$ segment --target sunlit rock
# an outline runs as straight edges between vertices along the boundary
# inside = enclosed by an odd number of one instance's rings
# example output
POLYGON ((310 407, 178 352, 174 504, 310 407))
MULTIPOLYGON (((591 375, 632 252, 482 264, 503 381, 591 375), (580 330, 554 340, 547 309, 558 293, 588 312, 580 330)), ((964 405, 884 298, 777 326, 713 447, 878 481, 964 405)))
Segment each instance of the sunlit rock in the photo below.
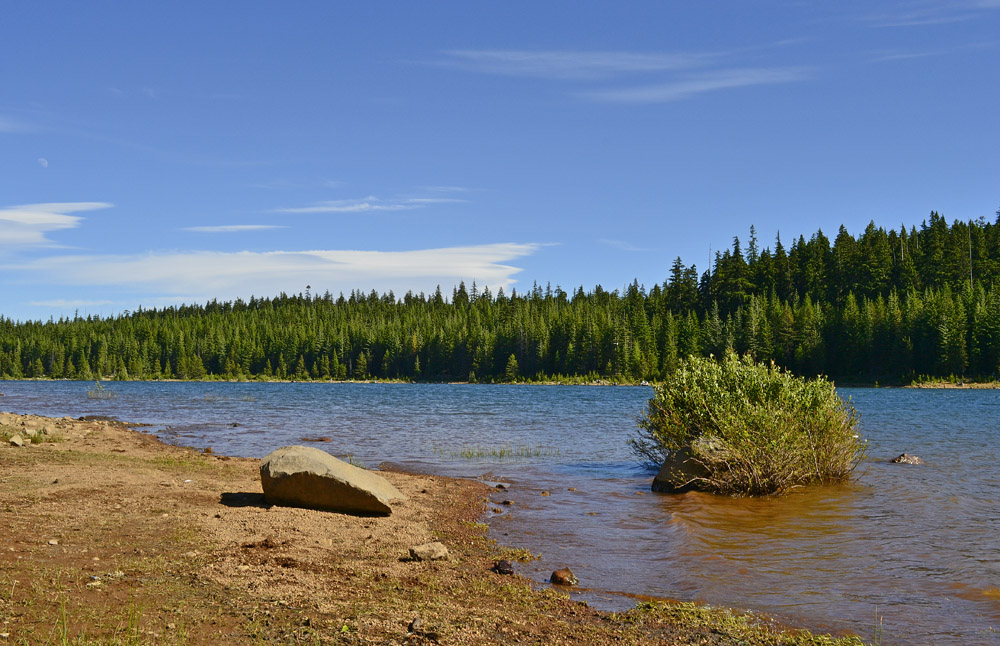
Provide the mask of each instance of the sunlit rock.
POLYGON ((392 512, 391 502, 406 500, 405 496, 384 478, 370 471, 356 467, 340 460, 319 449, 301 446, 288 446, 276 450, 262 460, 260 470, 262 487, 266 499, 274 504, 359 514, 388 515, 392 512))

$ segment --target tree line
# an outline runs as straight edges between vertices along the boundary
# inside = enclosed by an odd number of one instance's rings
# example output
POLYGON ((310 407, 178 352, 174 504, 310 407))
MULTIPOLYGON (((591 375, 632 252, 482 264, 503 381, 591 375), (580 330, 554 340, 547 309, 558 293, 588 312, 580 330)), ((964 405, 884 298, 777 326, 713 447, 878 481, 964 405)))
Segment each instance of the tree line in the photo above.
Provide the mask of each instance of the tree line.
POLYGON ((935 211, 920 226, 887 231, 873 223, 855 237, 842 226, 832 242, 823 232, 762 248, 752 226, 746 245, 734 237, 732 247, 716 254, 711 269, 700 273, 677 257, 663 283, 647 288, 635 282, 619 290, 543 287, 507 294, 459 284, 447 299, 441 292, 404 295, 353 292, 348 296, 310 293, 128 312, 111 317, 77 316, 57 320, 17 322, 0 316, 0 378, 134 379, 390 379, 424 381, 610 380, 619 381, 659 380, 672 373, 681 357, 719 355, 730 349, 773 361, 802 375, 825 374, 847 382, 906 382, 923 377, 995 378, 1000 370, 1000 291, 995 284, 1000 268, 1000 221, 948 222, 935 211))

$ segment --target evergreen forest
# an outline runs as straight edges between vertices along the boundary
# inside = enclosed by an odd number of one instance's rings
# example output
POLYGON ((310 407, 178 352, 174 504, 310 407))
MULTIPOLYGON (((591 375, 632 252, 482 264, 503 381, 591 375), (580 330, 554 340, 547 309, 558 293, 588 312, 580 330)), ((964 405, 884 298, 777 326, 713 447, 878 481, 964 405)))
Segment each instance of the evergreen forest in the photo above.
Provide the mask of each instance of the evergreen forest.
POLYGON ((669 266, 667 280, 648 289, 636 282, 616 290, 538 286, 508 294, 460 284, 449 295, 354 293, 348 296, 310 293, 128 312, 115 316, 20 322, 0 317, 0 378, 132 379, 386 379, 410 381, 608 381, 621 383, 663 379, 686 355, 720 355, 729 349, 778 364, 802 375, 826 374, 844 383, 906 383, 925 378, 996 379, 1000 365, 1000 211, 996 221, 952 222, 934 212, 920 226, 888 231, 872 223, 857 236, 842 227, 832 241, 822 232, 762 247, 752 226, 745 244, 735 237, 731 248, 716 254, 712 268, 701 273, 678 258, 669 266))

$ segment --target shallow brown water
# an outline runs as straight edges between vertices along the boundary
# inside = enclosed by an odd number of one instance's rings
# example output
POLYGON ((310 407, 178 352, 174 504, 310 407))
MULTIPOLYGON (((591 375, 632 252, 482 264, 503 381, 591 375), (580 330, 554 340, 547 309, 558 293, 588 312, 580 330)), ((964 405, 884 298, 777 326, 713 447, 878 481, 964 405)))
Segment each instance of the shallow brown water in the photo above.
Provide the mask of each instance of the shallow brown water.
POLYGON ((517 510, 492 523, 502 539, 528 542, 543 560, 524 566, 524 573, 541 582, 554 567, 572 566, 586 590, 579 595, 595 605, 611 609, 627 609, 634 601, 614 592, 638 593, 763 611, 788 624, 841 634, 850 632, 874 641, 876 621, 882 622, 882 644, 1000 644, 1000 486, 996 432, 1000 393, 915 394, 911 391, 853 391, 859 409, 880 404, 865 414, 864 431, 872 439, 872 460, 861 467, 858 480, 848 485, 808 488, 783 497, 731 498, 699 493, 672 495, 649 492, 649 477, 577 480, 567 473, 555 479, 539 471, 522 481, 517 510), (905 450, 925 457, 924 466, 896 465, 885 461, 905 450))

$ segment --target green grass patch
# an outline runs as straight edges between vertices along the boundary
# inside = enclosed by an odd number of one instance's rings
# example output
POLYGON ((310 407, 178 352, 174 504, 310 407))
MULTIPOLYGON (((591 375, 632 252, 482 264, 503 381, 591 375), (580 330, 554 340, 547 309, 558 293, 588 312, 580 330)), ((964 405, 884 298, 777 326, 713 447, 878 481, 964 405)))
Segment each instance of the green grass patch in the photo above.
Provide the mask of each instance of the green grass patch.
POLYGON ((499 558, 512 561, 525 562, 525 563, 541 559, 541 554, 535 554, 524 548, 516 548, 506 547, 501 549, 498 554, 499 558))
POLYGON ((638 605, 624 616, 625 621, 657 621, 694 629, 704 629, 731 638, 733 642, 750 646, 865 646, 865 642, 857 636, 835 637, 828 635, 817 635, 805 630, 787 630, 764 617, 736 612, 725 608, 717 608, 689 602, 683 603, 647 602, 638 605))
POLYGON ((118 397, 118 393, 116 391, 106 388, 99 380, 95 385, 87 390, 87 398, 95 400, 110 400, 118 397))
POLYGON ((552 457, 557 457, 562 454, 559 449, 535 445, 523 445, 519 446, 501 445, 499 446, 468 446, 456 449, 436 447, 435 452, 441 457, 454 459, 477 460, 483 459, 500 461, 552 457))

